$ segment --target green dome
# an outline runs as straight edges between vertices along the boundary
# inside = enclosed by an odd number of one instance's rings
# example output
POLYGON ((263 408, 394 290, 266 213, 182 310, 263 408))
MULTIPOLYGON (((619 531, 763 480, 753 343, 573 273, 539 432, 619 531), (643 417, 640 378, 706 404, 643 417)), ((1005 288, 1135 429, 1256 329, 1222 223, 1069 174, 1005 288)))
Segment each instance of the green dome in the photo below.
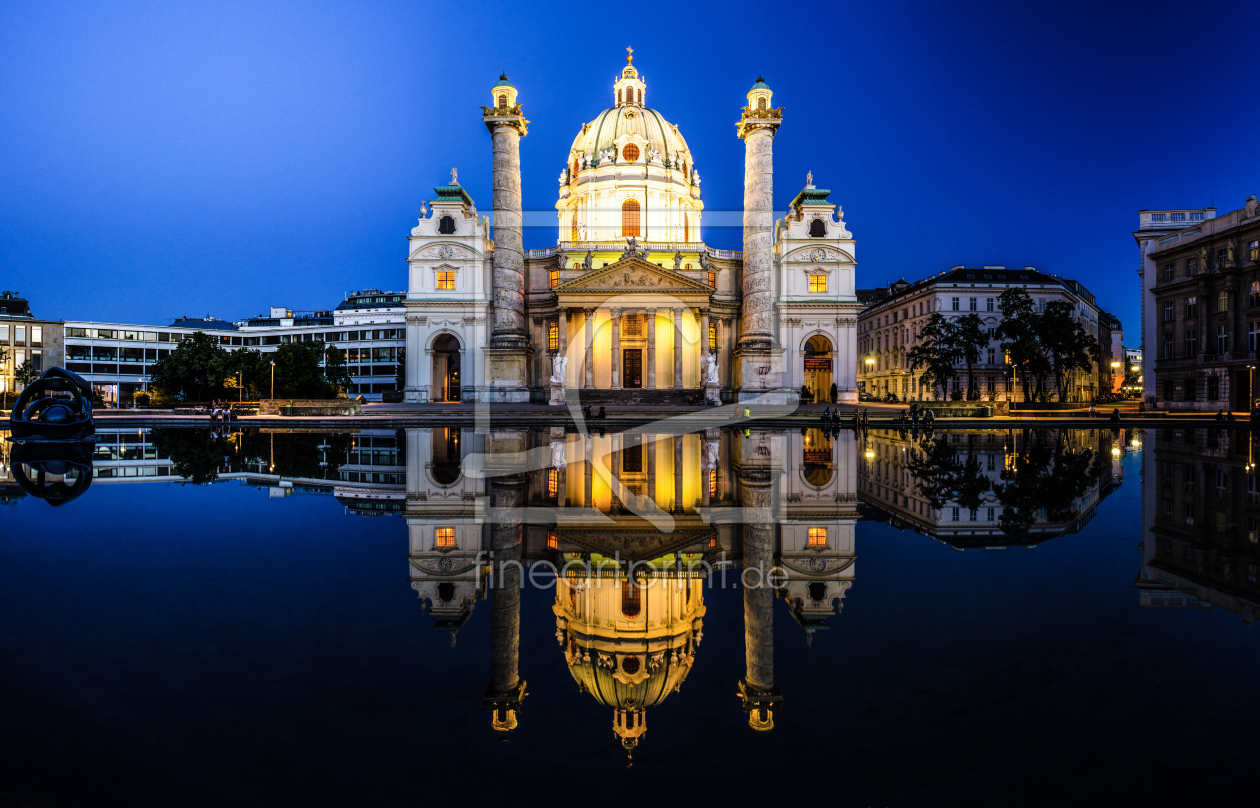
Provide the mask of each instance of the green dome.
POLYGON ((763 77, 758 76, 757 80, 751 88, 749 92, 757 90, 770 90, 769 86, 765 82, 763 77))
POLYGON ((507 87, 515 89, 513 84, 509 80, 505 73, 501 75, 499 80, 494 86, 493 84, 494 88, 503 87, 507 87))

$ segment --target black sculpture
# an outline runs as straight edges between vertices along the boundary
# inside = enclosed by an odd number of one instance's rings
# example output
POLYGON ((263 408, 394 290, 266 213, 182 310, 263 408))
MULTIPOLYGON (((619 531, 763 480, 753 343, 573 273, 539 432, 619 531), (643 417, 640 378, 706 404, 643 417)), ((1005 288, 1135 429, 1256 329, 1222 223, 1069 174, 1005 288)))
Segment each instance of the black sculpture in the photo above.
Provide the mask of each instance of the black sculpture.
POLYGON ((11 453, 11 466, 13 475, 18 484, 30 495, 44 500, 54 507, 70 502, 81 495, 90 487, 93 476, 92 460, 95 442, 83 441, 70 443, 62 441, 26 441, 15 444, 11 453), (54 475, 55 479, 50 480, 48 475, 54 475))
POLYGON ((28 385, 17 399, 11 412, 10 428, 14 442, 76 442, 85 440, 94 434, 94 429, 91 400, 92 392, 91 386, 77 374, 58 367, 52 367, 43 373, 39 379, 28 385))

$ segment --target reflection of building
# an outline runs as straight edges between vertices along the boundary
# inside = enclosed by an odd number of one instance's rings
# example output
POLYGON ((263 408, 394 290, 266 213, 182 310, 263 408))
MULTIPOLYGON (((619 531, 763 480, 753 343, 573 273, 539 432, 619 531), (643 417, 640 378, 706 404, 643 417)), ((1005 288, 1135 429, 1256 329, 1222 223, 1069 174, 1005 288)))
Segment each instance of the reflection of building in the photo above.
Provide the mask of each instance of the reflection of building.
POLYGON ((1092 517, 1098 504, 1123 481, 1119 457, 1124 440, 1107 430, 961 430, 933 436, 891 431, 874 431, 862 438, 857 487, 862 501, 877 510, 876 518, 885 519, 899 529, 909 528, 959 548, 1030 545, 1081 529, 1092 517))
POLYGON ((409 239, 407 400, 548 401, 561 387, 584 390, 584 400, 684 401, 698 387, 715 396, 751 398, 772 390, 775 398, 793 401, 804 384, 813 396, 829 395, 832 382, 841 400, 854 401, 855 243, 839 209, 809 176, 782 219, 774 219, 772 145, 783 111, 772 107, 772 90, 759 78, 749 91, 738 131, 746 149, 743 252, 712 249, 701 239, 700 179, 693 154, 678 128, 645 104, 646 81, 629 59, 614 84, 613 105, 580 128, 568 155, 560 155, 556 246, 531 251, 523 249, 519 141, 529 130, 514 86, 504 75, 491 89, 491 106, 482 109, 492 140, 494 233, 454 174, 423 212, 409 239))
POLYGON ((828 438, 819 432, 709 430, 694 434, 644 433, 587 436, 556 429, 500 430, 481 435, 444 429, 408 429, 407 519, 410 533, 409 577, 442 631, 458 632, 480 598, 491 597, 492 645, 491 683, 483 702, 497 731, 515 727, 525 688, 512 653, 519 636, 519 576, 555 583, 556 634, 571 675, 590 696, 613 710, 613 731, 627 750, 633 750, 647 731, 647 712, 684 684, 701 640, 705 587, 715 579, 743 574, 747 660, 740 686, 753 728, 770 729, 780 696, 773 677, 773 603, 781 597, 809 638, 833 616, 854 579, 856 502, 853 435, 828 438))
MULTIPOLYGON (((998 299, 1004 290, 1015 287, 1026 289, 1037 310, 1043 312, 1047 303, 1058 300, 1072 305, 1077 321, 1103 344, 1105 372, 1110 372, 1110 353, 1114 336, 1119 332, 1120 322, 1099 308, 1092 293, 1076 281, 1040 272, 1032 267, 1012 268, 993 266, 973 268, 959 266, 913 283, 901 279, 886 288, 860 290, 859 297, 865 305, 858 322, 858 377, 865 391, 880 396, 893 392, 902 400, 926 400, 937 396, 921 378, 925 368, 912 369, 907 356, 931 314, 937 311, 950 320, 976 313, 991 336, 973 369, 982 397, 1022 398, 1022 391, 1012 388, 1012 371, 993 332, 1002 320, 998 299)), ((1097 374, 1075 371, 1066 381, 1073 400, 1088 400, 1096 389, 1097 374)), ((965 365, 959 364, 953 390, 963 390, 967 382, 965 365)), ((1046 389, 1054 389, 1052 378, 1046 389)))
POLYGON ((1184 427, 1148 430, 1143 462, 1143 502, 1142 565, 1135 584, 1143 607, 1199 607, 1215 605, 1240 614, 1247 624, 1254 622, 1260 610, 1260 491, 1255 472, 1256 453, 1255 436, 1244 430, 1184 427))

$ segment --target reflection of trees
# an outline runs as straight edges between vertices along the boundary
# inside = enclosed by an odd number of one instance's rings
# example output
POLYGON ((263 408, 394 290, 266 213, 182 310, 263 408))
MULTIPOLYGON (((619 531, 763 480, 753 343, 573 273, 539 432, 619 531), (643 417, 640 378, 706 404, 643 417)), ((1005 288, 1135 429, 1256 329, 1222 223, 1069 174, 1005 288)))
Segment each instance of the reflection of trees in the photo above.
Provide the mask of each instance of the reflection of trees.
POLYGON ((159 455, 170 459, 173 472, 195 484, 213 483, 224 472, 254 472, 273 473, 280 476, 314 479, 337 479, 338 471, 350 448, 351 436, 345 433, 262 433, 252 430, 234 432, 229 435, 210 429, 154 428, 151 440, 159 455))
POLYGON ((1065 445, 1065 432, 1057 431, 1052 439, 1046 430, 1024 430, 1022 449, 1016 452, 1001 475, 1003 482, 993 486, 1003 509, 999 522, 1003 532, 1013 535, 1026 534, 1042 512, 1048 522, 1068 522, 1076 513, 1075 503, 1099 477, 1103 469, 1102 458, 1090 449, 1072 450, 1065 445))
POLYGON ((965 460, 961 459, 949 442, 947 435, 929 438, 924 441, 920 452, 912 452, 906 468, 915 476, 917 489, 934 509, 941 509, 951 500, 970 510, 977 510, 981 504, 983 495, 991 489, 991 483, 971 450, 975 436, 968 435, 968 454, 965 460))

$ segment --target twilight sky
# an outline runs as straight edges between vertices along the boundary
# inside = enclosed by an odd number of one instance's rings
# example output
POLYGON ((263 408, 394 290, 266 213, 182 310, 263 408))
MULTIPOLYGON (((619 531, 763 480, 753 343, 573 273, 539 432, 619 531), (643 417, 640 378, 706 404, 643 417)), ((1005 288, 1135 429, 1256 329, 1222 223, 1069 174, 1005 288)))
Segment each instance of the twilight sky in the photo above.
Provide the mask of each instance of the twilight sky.
MULTIPOLYGON (((522 145, 524 207, 553 217, 558 175, 578 128, 612 103, 611 84, 630 44, 648 85, 647 102, 680 127, 696 158, 708 215, 741 207, 743 155, 734 125, 751 82, 763 73, 786 117, 775 141, 775 206, 785 208, 812 169, 817 186, 830 188, 857 240, 859 286, 920 278, 956 264, 1024 265, 1081 279, 1125 325, 1126 344, 1138 344, 1137 252, 1131 236, 1140 208, 1211 206, 1227 213, 1260 188, 1260 65, 1255 44, 1260 4, 953 2, 592 6, 588 3, 276 2, 0 2, 0 286, 28 296, 37 317, 159 324, 183 315, 241 318, 275 305, 299 309, 332 309, 348 289, 405 289, 407 230, 453 166, 482 211, 490 210, 490 143, 479 109, 502 70, 515 82, 531 128, 522 145)), ((702 225, 711 246, 739 249, 740 229, 702 225)), ((525 247, 554 246, 556 228, 528 228, 525 247)))

